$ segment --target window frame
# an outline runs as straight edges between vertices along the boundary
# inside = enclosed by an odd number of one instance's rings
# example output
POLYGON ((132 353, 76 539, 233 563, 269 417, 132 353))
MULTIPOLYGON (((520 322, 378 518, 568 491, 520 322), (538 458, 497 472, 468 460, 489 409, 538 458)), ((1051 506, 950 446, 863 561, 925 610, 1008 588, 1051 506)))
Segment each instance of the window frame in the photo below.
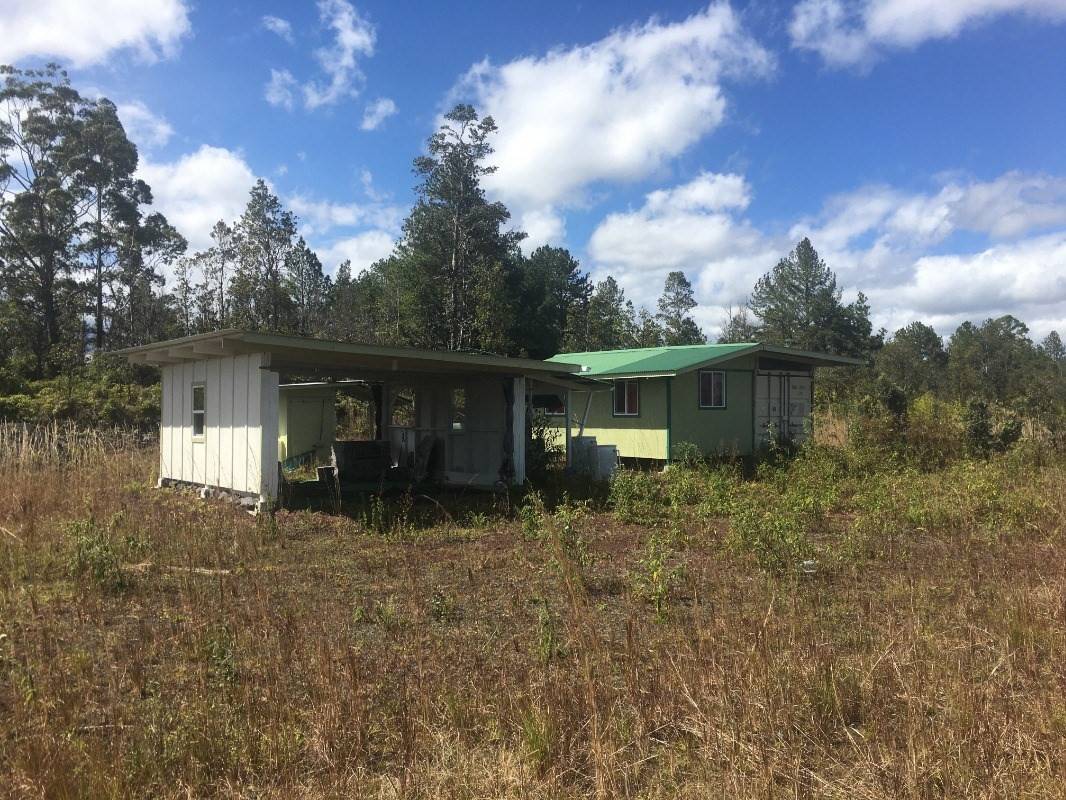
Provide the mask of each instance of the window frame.
POLYGON ((640 382, 638 378, 624 378, 614 380, 612 387, 612 416, 616 417, 635 418, 640 416, 640 382), (636 408, 632 411, 628 410, 629 406, 629 396, 627 387, 629 383, 633 383, 636 387, 635 396, 635 404, 636 408), (624 387, 624 406, 626 410, 622 412, 618 412, 617 401, 618 390, 620 385, 624 387))
MULTIPOLYGON (((699 369, 697 375, 697 405, 700 410, 723 410, 727 409, 727 372, 724 370, 708 369, 699 369), (703 375, 708 374, 712 375, 716 373, 721 376, 721 404, 704 404, 702 391, 703 381, 703 375)), ((713 400, 713 382, 712 384, 712 402, 713 400)))
POLYGON ((467 393, 465 385, 452 387, 449 400, 450 416, 449 432, 453 434, 467 433, 467 393), (461 399, 461 403, 457 401, 461 399))
POLYGON ((195 440, 203 440, 206 430, 206 384, 203 382, 196 382, 192 384, 191 409, 191 422, 192 438, 195 440), (197 409, 197 396, 198 392, 202 400, 202 408, 197 409), (197 421, 199 417, 199 433, 197 430, 197 421))

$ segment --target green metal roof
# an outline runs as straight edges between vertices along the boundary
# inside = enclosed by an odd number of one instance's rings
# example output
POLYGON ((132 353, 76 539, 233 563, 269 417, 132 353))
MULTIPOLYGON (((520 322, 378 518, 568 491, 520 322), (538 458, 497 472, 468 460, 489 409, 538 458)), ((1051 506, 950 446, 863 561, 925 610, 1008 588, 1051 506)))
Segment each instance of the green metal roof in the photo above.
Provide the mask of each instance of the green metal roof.
POLYGON ((580 364, 582 369, 580 374, 585 377, 616 377, 674 375, 728 360, 750 353, 763 352, 817 366, 857 365, 863 363, 858 359, 755 343, 726 344, 671 346, 617 350, 561 353, 549 358, 548 362, 580 364))

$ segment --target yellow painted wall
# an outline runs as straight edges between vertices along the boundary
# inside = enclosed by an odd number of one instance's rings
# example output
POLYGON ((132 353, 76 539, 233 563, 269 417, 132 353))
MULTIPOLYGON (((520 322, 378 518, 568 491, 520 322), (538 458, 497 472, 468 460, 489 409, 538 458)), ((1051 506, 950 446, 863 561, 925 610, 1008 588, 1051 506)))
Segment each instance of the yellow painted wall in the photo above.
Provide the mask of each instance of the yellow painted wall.
MULTIPOLYGON (((646 378, 640 380, 639 416, 613 416, 613 392, 608 389, 593 392, 591 405, 584 433, 588 436, 594 436, 599 444, 615 444, 621 457, 666 459, 667 443, 667 411, 666 378, 646 378)), ((574 391, 571 398, 572 434, 577 436, 587 397, 585 392, 574 391)))

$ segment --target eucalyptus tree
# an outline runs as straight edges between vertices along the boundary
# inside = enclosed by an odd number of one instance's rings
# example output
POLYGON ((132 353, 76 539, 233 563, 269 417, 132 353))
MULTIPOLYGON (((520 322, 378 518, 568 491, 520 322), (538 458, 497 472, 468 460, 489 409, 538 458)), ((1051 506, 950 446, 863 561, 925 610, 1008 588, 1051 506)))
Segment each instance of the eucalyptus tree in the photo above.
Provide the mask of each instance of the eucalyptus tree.
POLYGON ((77 360, 85 343, 80 313, 80 292, 75 279, 77 267, 76 235, 91 203, 82 171, 86 162, 81 156, 86 101, 71 86, 65 73, 53 64, 42 69, 24 71, 0 65, 0 236, 0 259, 3 263, 2 282, 20 342, 32 355, 32 372, 37 376, 53 374, 77 360))
POLYGON ((96 350, 104 349, 107 324, 105 295, 114 275, 119 258, 118 227, 130 227, 140 199, 133 177, 138 161, 136 148, 128 138, 119 119, 115 105, 106 99, 102 99, 81 110, 80 146, 74 157, 89 206, 88 218, 82 223, 82 239, 79 245, 80 252, 88 259, 90 304, 90 311, 94 320, 93 344, 96 350))

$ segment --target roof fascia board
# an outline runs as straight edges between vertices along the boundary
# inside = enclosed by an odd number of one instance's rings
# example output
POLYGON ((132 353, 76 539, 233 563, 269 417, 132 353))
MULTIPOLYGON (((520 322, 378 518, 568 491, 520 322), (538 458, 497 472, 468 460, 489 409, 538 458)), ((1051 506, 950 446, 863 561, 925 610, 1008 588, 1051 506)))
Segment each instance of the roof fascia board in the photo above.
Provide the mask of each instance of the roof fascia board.
POLYGON ((771 345, 761 345, 761 351, 786 357, 790 357, 797 360, 805 360, 815 365, 828 366, 861 366, 866 362, 861 359, 844 356, 800 350, 771 345))
POLYGON ((684 374, 696 370, 703 369, 747 355, 760 351, 764 346, 757 344, 753 344, 748 347, 738 349, 722 355, 693 364, 677 370, 675 374, 684 374))
POLYGON ((493 367, 514 372, 548 372, 566 375, 578 372, 581 367, 576 364, 543 362, 530 359, 463 353, 458 353, 354 344, 273 334, 242 332, 233 337, 240 341, 250 344, 262 345, 267 350, 280 349, 314 351, 352 356, 388 359, 436 362, 454 367, 470 366, 493 367))
POLYGON ((678 371, 658 371, 654 372, 641 372, 611 373, 601 373, 585 376, 597 381, 606 382, 625 379, 648 378, 673 377, 677 375, 678 371))

